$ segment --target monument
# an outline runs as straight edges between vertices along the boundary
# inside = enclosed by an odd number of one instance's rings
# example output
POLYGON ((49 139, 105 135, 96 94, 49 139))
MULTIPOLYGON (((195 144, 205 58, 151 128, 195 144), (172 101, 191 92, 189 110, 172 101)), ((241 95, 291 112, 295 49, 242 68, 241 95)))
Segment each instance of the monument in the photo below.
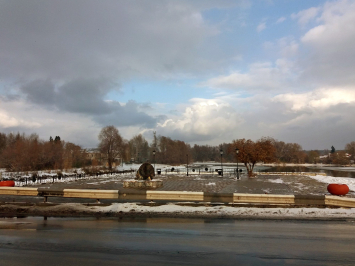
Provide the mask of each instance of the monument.
POLYGON ((136 176, 135 180, 124 180, 123 183, 123 187, 126 188, 132 188, 153 189, 158 188, 163 186, 163 184, 162 180, 152 180, 155 176, 155 170, 153 166, 149 163, 143 163, 139 168, 137 172, 136 171, 136 176))
POLYGON ((155 170, 153 166, 149 163, 143 163, 138 170, 136 174, 136 180, 145 180, 149 181, 154 179, 153 178, 155 177, 155 170))

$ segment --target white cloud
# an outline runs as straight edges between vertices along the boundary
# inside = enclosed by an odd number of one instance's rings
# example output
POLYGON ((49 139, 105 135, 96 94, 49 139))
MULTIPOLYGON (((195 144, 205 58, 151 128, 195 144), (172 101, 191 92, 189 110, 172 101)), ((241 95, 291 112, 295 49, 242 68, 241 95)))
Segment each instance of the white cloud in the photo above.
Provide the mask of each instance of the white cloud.
POLYGON ((318 7, 314 7, 298 12, 297 14, 293 13, 291 16, 292 19, 297 19, 299 24, 303 26, 304 26, 310 22, 312 20, 316 18, 320 11, 320 8, 318 7))
POLYGON ((272 52, 283 58, 289 58, 294 56, 298 54, 299 47, 299 43, 295 40, 293 36, 287 36, 279 39, 273 42, 269 41, 267 41, 263 43, 263 47, 268 53, 272 52))
POLYGON ((35 106, 20 99, 19 100, 7 101, 1 101, 0 118, 0 131, 5 133, 16 132, 23 132, 27 134, 37 133, 41 139, 48 140, 50 136, 54 136, 59 135, 63 140, 73 142, 79 145, 84 145, 84 147, 97 147, 97 138, 100 128, 100 127, 94 120, 83 115, 64 112, 59 112, 55 109, 51 110, 46 109, 40 106, 35 106), (4 110, 11 110, 11 115, 7 112, 4 110))
POLYGON ((240 71, 236 71, 226 76, 220 76, 209 80, 199 85, 215 88, 223 88, 239 90, 256 90, 260 91, 265 90, 277 90, 282 88, 289 83, 288 79, 292 77, 291 69, 294 65, 286 59, 278 59, 274 64, 267 62, 254 63, 249 66, 249 71, 245 73, 241 73, 240 71))
POLYGON ((346 86, 354 84, 355 80, 354 72, 355 66, 355 48, 355 32, 354 28, 355 22, 355 1, 336 1, 327 3, 323 6, 321 15, 318 20, 319 24, 307 31, 301 39, 303 45, 307 50, 307 57, 300 61, 300 66, 304 71, 302 79, 309 81, 315 82, 319 85, 346 86))
POLYGON ((16 111, 21 109, 24 106, 20 103, 18 102, 12 102, 10 105, 8 102, 0 100, 0 128, 4 128, 9 129, 18 127, 22 127, 27 129, 32 128, 39 128, 42 124, 42 123, 31 117, 24 118, 20 111, 18 114, 16 111), (11 114, 7 111, 7 110, 11 110, 11 114))
POLYGON ((308 32, 301 38, 302 42, 308 43, 306 42, 312 42, 316 41, 320 38, 321 38, 325 31, 326 31, 326 27, 324 25, 321 25, 317 26, 308 31, 308 32))
POLYGON ((278 45, 280 49, 280 52, 281 56, 286 57, 286 58, 294 56, 298 53, 299 45, 292 37, 285 37, 278 40, 278 45))
POLYGON ((298 94, 294 93, 290 93, 282 94, 275 96, 272 100, 276 102, 281 102, 285 103, 289 106, 292 111, 300 111, 306 109, 326 109, 339 104, 346 103, 355 103, 355 88, 347 88, 349 89, 341 88, 323 88, 317 90, 298 94))
POLYGON ((209 141, 224 138, 230 142, 231 137, 239 125, 243 124, 243 119, 238 114, 227 102, 216 99, 191 99, 192 104, 186 107, 181 116, 168 119, 162 123, 158 124, 156 129, 159 134, 169 136, 191 142, 204 141, 209 141))
POLYGON ((287 19, 284 17, 280 17, 276 22, 276 24, 278 24, 283 22, 287 19))
POLYGON ((41 124, 40 123, 24 121, 23 119, 16 118, 8 115, 5 111, 0 110, 0 127, 7 128, 11 128, 21 126, 27 128, 39 128, 41 124))
POLYGON ((257 32, 259 32, 263 31, 266 27, 266 24, 267 23, 264 22, 260 23, 257 27, 257 32))

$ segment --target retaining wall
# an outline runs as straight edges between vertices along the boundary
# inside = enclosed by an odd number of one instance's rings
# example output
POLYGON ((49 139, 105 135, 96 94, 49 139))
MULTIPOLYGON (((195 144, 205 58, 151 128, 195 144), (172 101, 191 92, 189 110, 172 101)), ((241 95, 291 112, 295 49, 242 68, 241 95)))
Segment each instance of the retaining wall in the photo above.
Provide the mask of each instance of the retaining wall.
POLYGON ((97 199, 95 200, 106 199, 135 200, 166 201, 193 202, 210 202, 233 203, 271 204, 304 205, 334 206, 341 207, 355 208, 355 199, 337 196, 319 195, 284 195, 262 194, 225 193, 196 192, 176 191, 160 191, 123 189, 121 190, 104 190, 82 189, 69 189, 57 190, 38 188, 4 187, 0 187, 0 195, 27 196, 44 197, 45 202, 48 197, 78 198, 97 199))

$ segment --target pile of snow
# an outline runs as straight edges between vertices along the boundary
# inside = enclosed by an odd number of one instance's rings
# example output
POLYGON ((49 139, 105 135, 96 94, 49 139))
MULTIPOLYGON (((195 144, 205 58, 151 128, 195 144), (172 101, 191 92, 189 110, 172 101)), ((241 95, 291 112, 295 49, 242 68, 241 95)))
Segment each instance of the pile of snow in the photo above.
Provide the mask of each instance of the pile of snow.
POLYGON ((309 176, 309 177, 318 181, 321 182, 329 184, 332 183, 340 184, 344 184, 348 185, 349 189, 353 191, 355 191, 355 180, 354 178, 340 177, 325 176, 319 175, 315 175, 317 176, 309 176))
MULTIPOLYGON (((142 214, 146 213, 152 215, 156 214, 170 216, 174 216, 178 215, 191 217, 192 216, 212 216, 236 218, 248 217, 271 218, 295 218, 299 219, 316 218, 355 218, 355 208, 350 209, 306 208, 267 208, 245 207, 221 206, 214 206, 210 207, 206 206, 182 206, 172 203, 166 205, 156 206, 145 206, 134 203, 115 203, 109 206, 89 206, 77 203, 66 203, 55 206, 51 206, 45 207, 45 211, 67 213, 78 212, 82 212, 96 214, 119 214, 138 213, 142 214)), ((24 208, 34 208, 43 211, 43 207, 21 207, 24 208)))

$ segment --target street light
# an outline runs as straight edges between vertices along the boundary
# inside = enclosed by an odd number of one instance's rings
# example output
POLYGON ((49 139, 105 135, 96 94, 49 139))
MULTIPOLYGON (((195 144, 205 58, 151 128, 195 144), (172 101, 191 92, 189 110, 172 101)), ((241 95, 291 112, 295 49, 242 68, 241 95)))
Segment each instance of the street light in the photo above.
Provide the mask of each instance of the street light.
POLYGON ((223 151, 221 148, 220 152, 221 158, 221 175, 223 178, 223 168, 222 161, 223 151))
POLYGON ((237 148, 235 149, 237 161, 237 178, 239 181, 239 176, 238 161, 238 157, 239 149, 237 148))
POLYGON ((186 154, 187 158, 187 177, 188 175, 188 154, 186 154))
POLYGON ((155 156, 156 152, 157 151, 153 150, 154 162, 154 172, 155 170, 155 156))

